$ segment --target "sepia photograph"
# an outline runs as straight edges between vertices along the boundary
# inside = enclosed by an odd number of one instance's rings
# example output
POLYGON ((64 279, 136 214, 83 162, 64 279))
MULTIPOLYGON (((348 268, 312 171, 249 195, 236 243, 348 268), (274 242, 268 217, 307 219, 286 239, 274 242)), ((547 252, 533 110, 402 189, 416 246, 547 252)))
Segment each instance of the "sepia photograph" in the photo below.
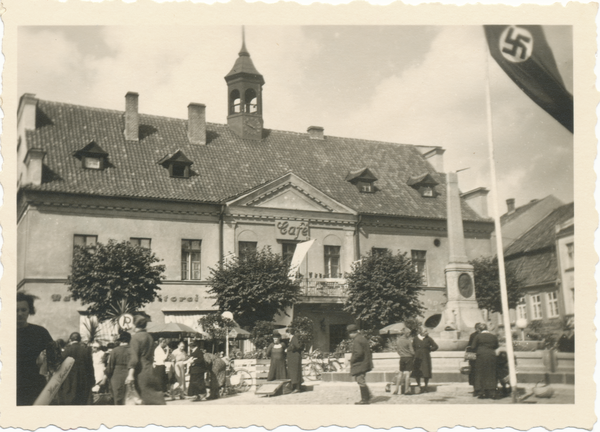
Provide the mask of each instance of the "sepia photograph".
MULTIPOLYGON (((187 425, 187 421, 163 423, 152 420, 157 413, 256 411, 255 405, 302 412, 315 406, 337 413, 327 424, 357 425, 338 420, 340 413, 385 412, 389 405, 419 405, 425 410, 453 412, 463 404, 504 417, 503 409, 574 409, 587 400, 586 422, 593 414, 593 401, 577 396, 596 392, 591 377, 576 372, 595 360, 584 344, 593 339, 588 320, 575 344, 575 325, 579 312, 593 318, 594 291, 590 290, 586 308, 575 285, 593 279, 593 264, 575 273, 575 247, 595 262, 591 236, 584 246, 575 241, 576 203, 593 212, 593 197, 579 194, 576 136, 594 129, 577 114, 576 26, 569 20, 521 25, 516 16, 505 21, 457 22, 288 24, 237 19, 232 23, 94 23, 27 23, 14 26, 15 68, 14 142, 4 140, 4 161, 14 168, 15 290, 5 285, 2 305, 16 309, 11 362, 15 391, 2 390, 3 401, 34 416, 74 405, 89 405, 90 415, 124 411, 114 405, 142 405, 168 406, 145 411, 140 424, 187 425), (12 146, 16 160, 7 159, 6 147, 12 146)), ((510 423, 477 423, 473 420, 441 425, 515 426, 510 423)), ((251 416, 237 425, 264 424, 251 416)), ((571 419, 554 419, 561 425, 579 424, 571 419)), ((593 175, 591 158, 583 169, 593 175)))

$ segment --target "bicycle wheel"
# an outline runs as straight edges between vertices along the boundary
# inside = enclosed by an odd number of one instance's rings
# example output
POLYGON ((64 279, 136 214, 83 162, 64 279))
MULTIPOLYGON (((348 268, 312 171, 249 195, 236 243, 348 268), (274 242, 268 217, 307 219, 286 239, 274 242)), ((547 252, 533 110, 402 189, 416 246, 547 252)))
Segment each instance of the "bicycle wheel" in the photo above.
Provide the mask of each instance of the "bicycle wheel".
POLYGON ((344 369, 343 368, 340 363, 336 360, 333 360, 329 365, 329 371, 332 372, 340 372, 344 369))
POLYGON ((310 364, 309 365, 309 379, 314 380, 320 380, 322 375, 323 369, 322 365, 318 363, 312 363, 310 364))
POLYGON ((238 370, 231 378, 231 384, 234 389, 238 392, 245 392, 249 390, 253 384, 253 380, 251 375, 248 371, 244 370, 238 370))

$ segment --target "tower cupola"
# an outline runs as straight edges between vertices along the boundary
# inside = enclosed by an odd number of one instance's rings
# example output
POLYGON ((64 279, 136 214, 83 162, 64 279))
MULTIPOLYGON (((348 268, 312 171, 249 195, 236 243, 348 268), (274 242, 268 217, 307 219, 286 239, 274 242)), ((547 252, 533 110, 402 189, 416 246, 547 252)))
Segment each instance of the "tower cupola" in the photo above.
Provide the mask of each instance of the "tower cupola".
POLYGON ((228 88, 228 126, 241 138, 245 139, 258 140, 262 139, 263 122, 262 113, 262 87, 265 82, 263 77, 256 69, 250 57, 250 55, 245 45, 245 36, 243 28, 242 31, 242 46, 232 70, 225 77, 228 88))

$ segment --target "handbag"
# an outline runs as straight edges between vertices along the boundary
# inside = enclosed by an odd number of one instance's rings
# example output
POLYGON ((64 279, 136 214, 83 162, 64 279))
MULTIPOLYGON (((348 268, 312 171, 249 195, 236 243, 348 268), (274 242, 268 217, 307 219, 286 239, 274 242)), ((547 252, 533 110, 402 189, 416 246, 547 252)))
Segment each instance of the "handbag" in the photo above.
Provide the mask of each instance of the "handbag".
POLYGON ((476 359, 476 353, 467 351, 464 355, 464 360, 467 361, 475 361, 476 359))
POLYGON ((126 383, 125 405, 141 405, 144 403, 143 402, 136 389, 133 382, 129 382, 131 383, 126 383))
POLYGON ((465 375, 469 375, 471 372, 471 367, 465 359, 465 362, 462 362, 460 367, 459 370, 461 374, 465 375))

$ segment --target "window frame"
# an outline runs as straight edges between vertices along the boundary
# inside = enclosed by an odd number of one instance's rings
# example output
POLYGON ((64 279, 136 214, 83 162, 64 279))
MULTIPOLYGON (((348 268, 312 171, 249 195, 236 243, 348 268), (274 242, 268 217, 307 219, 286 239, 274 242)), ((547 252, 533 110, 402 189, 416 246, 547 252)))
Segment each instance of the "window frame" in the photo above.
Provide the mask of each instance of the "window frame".
POLYGON ((527 320, 527 306, 525 303, 521 303, 516 306, 516 313, 517 319, 523 319, 527 320))
POLYGON ((542 320, 543 318, 543 312, 542 308, 543 306, 541 293, 537 293, 539 294, 532 294, 530 298, 531 304, 532 317, 532 321, 537 320, 542 320))
POLYGON ((252 249, 251 253, 255 253, 258 249, 258 242, 256 241, 238 241, 238 259, 240 260, 244 260, 247 258, 248 250, 252 249), (248 247, 252 245, 254 246, 250 247, 248 247))
POLYGON ((77 249, 76 248, 80 247, 95 246, 98 242, 98 235, 84 234, 74 234, 73 237, 73 243, 72 254, 73 258, 77 249), (82 245, 76 244, 76 238, 83 238, 83 243, 82 245), (88 243, 88 239, 93 239, 93 243, 88 243))
POLYGON ((427 250, 411 250, 411 259, 414 269, 421 277, 420 286, 428 286, 428 277, 427 254, 427 250), (421 257, 417 256, 421 253, 424 255, 421 257), (422 265, 422 268, 419 266, 422 265))
POLYGON ((297 242, 285 241, 281 241, 282 248, 281 249, 282 256, 283 260, 287 263, 288 267, 291 265, 291 262, 297 246, 297 242), (290 254, 290 252, 285 250, 286 247, 290 247, 293 246, 293 249, 290 254))
POLYGON ((129 241, 132 245, 149 249, 151 249, 151 238, 135 237, 130 237, 129 241), (148 245, 149 246, 146 246, 142 245, 142 241, 146 241, 147 239, 148 245), (139 244, 135 244, 136 241, 139 244))
POLYGON ((181 280, 201 280, 202 275, 201 271, 202 257, 202 239, 181 239, 181 280), (197 262, 197 275, 194 274, 193 264, 197 262), (193 247, 193 242, 200 242, 197 249, 193 247), (184 242, 189 242, 190 248, 184 248, 184 242), (198 253, 198 259, 193 261, 193 254, 198 253))
POLYGON ((340 278, 341 258, 341 246, 337 245, 324 245, 323 255, 324 259, 324 278, 340 278), (332 264, 332 260, 334 260, 337 259, 337 264, 332 264), (334 273, 332 271, 336 267, 338 272, 334 273))
POLYGON ((558 291, 551 291, 547 293, 548 315, 549 318, 555 318, 560 316, 560 312, 559 301, 558 291))

